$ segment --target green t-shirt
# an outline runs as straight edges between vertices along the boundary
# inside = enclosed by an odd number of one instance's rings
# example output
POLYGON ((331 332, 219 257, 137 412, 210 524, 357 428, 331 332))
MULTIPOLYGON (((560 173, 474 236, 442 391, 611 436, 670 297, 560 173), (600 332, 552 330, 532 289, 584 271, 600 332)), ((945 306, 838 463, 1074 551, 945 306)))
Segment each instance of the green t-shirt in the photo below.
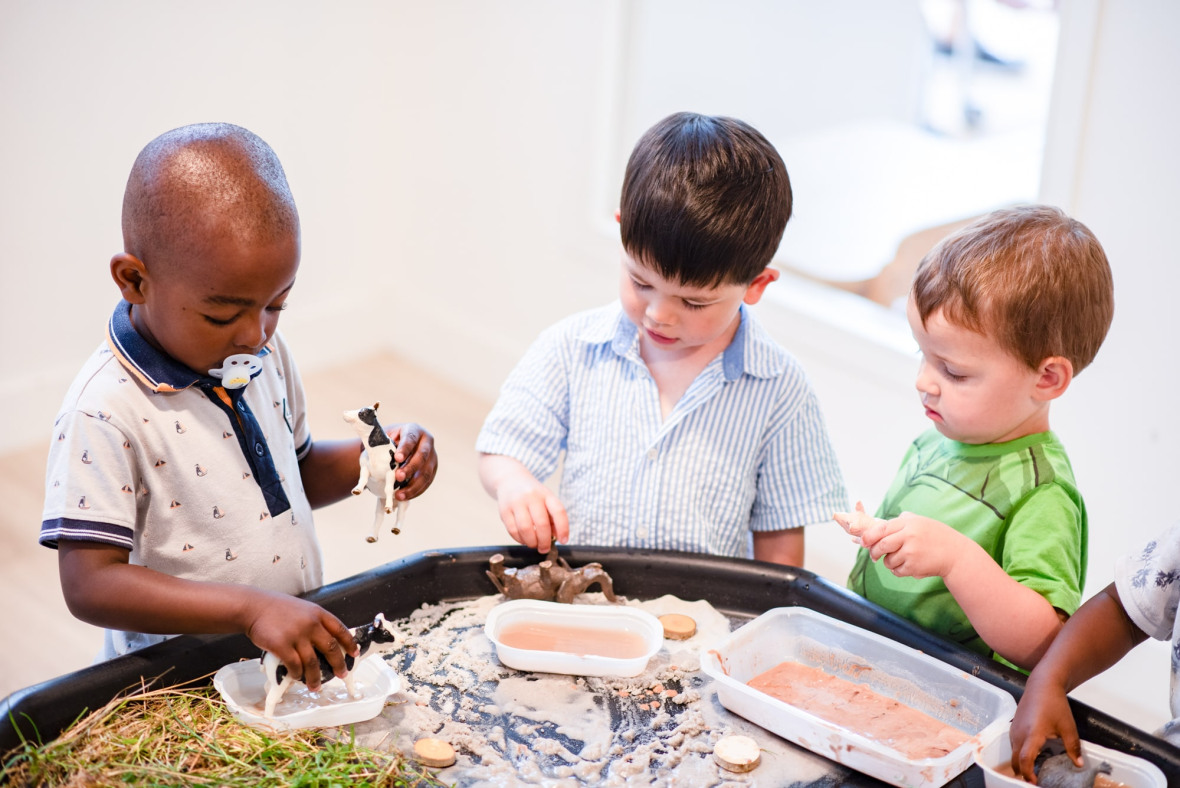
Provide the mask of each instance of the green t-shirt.
MULTIPOLYGON (((1052 432, 1039 433, 1001 444, 970 445, 954 441, 931 429, 913 442, 876 516, 889 520, 907 511, 939 520, 976 541, 1014 579, 1044 596, 1055 607, 1071 615, 1080 604, 1087 563, 1087 520, 1083 500, 1076 487, 1072 469, 1063 447, 1052 432)), ((940 577, 923 578, 897 577, 879 561, 871 561, 867 549, 860 548, 847 587, 867 599, 980 654, 993 656, 992 649, 980 638, 940 577)))

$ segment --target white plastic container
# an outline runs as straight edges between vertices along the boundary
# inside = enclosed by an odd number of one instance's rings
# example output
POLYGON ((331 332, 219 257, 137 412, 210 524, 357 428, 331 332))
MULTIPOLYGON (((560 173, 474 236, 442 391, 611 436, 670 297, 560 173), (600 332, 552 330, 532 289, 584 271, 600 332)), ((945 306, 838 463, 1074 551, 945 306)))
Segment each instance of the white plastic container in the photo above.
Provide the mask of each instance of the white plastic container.
POLYGON ((565 604, 545 601, 522 599, 500 603, 489 612, 485 625, 485 634, 495 646, 497 655, 503 664, 518 670, 588 676, 611 676, 630 677, 641 674, 651 658, 663 645, 663 627, 655 616, 641 609, 624 605, 565 604), (603 633, 604 637, 612 633, 630 633, 642 639, 642 654, 629 658, 622 658, 558 651, 513 647, 502 642, 502 635, 512 625, 533 625, 565 628, 574 627, 603 633))
POLYGON ((727 709, 808 750, 896 786, 942 786, 970 766, 974 750, 1000 730, 1006 730, 1017 705, 1009 693, 915 649, 806 608, 794 607, 772 609, 735 631, 702 655, 702 670, 714 680, 719 700, 727 709), (745 682, 783 662, 799 662, 899 701, 967 733, 972 738, 943 757, 915 759, 748 686, 745 682))
POLYGON ((369 720, 380 714, 388 697, 401 690, 401 679, 385 660, 375 655, 357 663, 352 673, 360 698, 348 697, 344 681, 335 677, 322 684, 319 693, 309 693, 305 684, 294 682, 277 706, 273 718, 264 715, 265 694, 265 678, 258 659, 231 663, 218 670, 213 679, 213 683, 235 718, 247 725, 279 731, 297 729, 341 726, 369 720))
MULTIPOLYGON (((1143 759, 1082 740, 1082 755, 1088 764, 1094 759, 1109 763, 1112 768, 1110 778, 1133 788, 1166 788, 1167 782, 1165 775, 1159 768, 1143 759)), ((995 738, 987 743, 974 757, 983 774, 985 787, 990 788, 1009 788, 1030 785, 1018 777, 1003 773, 999 770, 1010 772, 1011 745, 1007 726, 995 738)))

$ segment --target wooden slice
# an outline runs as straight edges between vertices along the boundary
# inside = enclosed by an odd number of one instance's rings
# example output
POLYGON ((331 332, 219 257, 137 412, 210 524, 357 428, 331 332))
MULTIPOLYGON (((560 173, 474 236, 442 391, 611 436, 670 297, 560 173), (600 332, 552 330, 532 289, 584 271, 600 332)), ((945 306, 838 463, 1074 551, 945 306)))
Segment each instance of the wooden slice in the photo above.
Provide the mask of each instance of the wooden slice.
POLYGON ((456 759, 456 754, 454 749, 448 742, 434 738, 425 738, 414 742, 414 756, 424 766, 431 768, 444 768, 453 765, 456 759))
POLYGON ((756 742, 749 737, 735 735, 725 737, 718 741, 714 748, 714 759, 720 767, 729 771, 738 773, 749 772, 760 764, 760 751, 756 742))
POLYGON ((696 621, 688 616, 674 613, 658 616, 662 625, 665 639, 684 640, 692 637, 696 632, 696 621))

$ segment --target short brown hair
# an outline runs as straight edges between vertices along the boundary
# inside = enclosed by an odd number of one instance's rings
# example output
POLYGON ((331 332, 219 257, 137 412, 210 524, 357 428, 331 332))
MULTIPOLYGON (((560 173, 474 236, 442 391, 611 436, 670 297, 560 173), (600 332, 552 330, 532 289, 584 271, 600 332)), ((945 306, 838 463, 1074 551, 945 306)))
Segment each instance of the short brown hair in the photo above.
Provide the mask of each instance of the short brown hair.
POLYGON ((620 201, 621 242, 628 253, 670 280, 687 285, 711 287, 721 284, 748 284, 764 270, 777 250, 792 209, 792 191, 786 167, 772 144, 756 130, 740 120, 682 112, 666 117, 642 135, 627 163, 620 201))
POLYGON ((1091 230, 1053 206, 1027 205, 993 211, 944 239, 922 259, 915 274, 911 294, 923 323, 939 308, 947 321, 995 338, 1003 348, 1035 370, 1046 357, 1057 356, 1068 358, 1076 374, 1090 364, 1102 344, 1114 315, 1113 280, 1105 252, 1091 230))

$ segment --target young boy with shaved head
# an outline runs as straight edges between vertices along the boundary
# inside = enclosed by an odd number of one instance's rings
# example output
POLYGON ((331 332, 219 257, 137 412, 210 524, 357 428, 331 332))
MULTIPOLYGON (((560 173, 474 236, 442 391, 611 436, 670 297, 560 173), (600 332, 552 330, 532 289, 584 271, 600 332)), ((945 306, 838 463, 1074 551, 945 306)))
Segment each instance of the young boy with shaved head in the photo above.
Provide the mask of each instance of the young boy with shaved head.
MULTIPOLYGON (((300 219, 282 167, 271 147, 248 130, 228 124, 196 124, 168 131, 148 144, 136 159, 126 186, 123 209, 124 250, 112 258, 109 270, 123 297, 109 320, 106 338, 75 379, 56 420, 48 464, 40 543, 58 550, 62 589, 70 610, 83 621, 107 628, 103 658, 115 657, 181 633, 242 632, 299 677, 324 654, 338 675, 357 646, 343 623, 319 606, 293 596, 322 585, 321 556, 311 510, 346 497, 356 482, 361 445, 358 440, 311 441, 305 397, 293 358, 276 327, 296 278, 300 260, 300 219)), ((417 497, 432 483, 437 463, 431 435, 413 423, 388 428, 398 445, 400 500, 417 497)), ((319 688, 318 668, 306 673, 311 690, 319 688)))

